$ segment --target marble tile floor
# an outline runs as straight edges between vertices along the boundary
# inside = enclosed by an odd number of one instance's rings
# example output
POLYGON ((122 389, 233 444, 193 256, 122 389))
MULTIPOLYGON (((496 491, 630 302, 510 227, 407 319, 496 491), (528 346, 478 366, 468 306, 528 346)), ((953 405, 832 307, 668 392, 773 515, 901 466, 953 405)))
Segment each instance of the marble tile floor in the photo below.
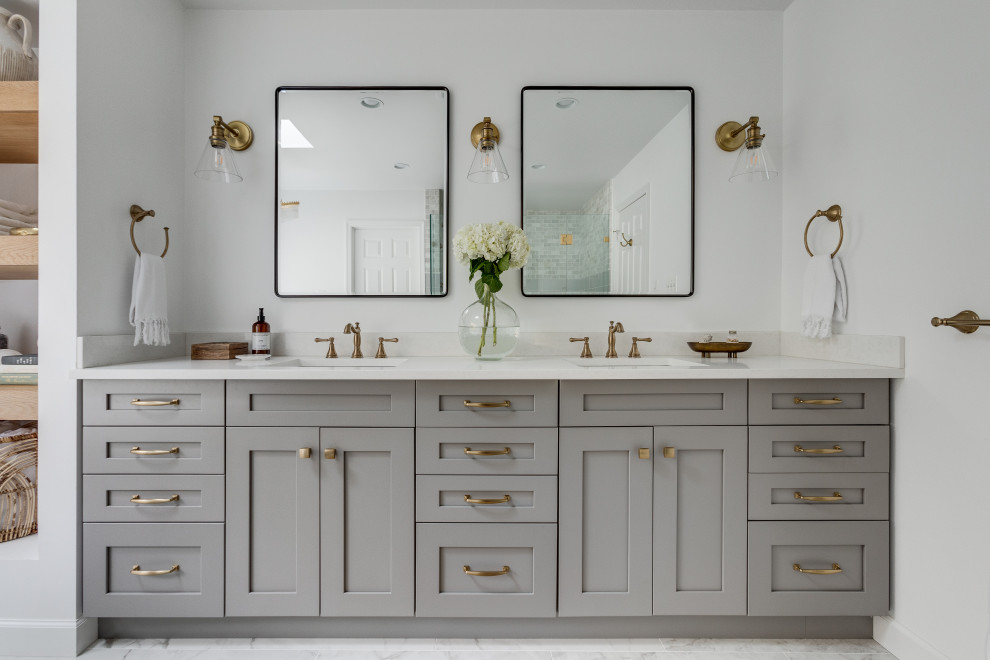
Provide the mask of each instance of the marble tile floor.
POLYGON ((792 639, 502 639, 291 639, 260 638, 249 639, 113 639, 99 640, 79 657, 85 660, 898 660, 873 640, 838 639, 826 640, 792 639))

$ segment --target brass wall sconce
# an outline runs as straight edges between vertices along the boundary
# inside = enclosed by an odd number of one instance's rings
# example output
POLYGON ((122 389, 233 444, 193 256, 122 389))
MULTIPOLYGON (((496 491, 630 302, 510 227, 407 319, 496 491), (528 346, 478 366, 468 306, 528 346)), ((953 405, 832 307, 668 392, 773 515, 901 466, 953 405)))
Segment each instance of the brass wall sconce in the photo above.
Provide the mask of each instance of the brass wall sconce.
POLYGON ((508 173, 498 147, 500 136, 498 129, 491 121, 491 117, 485 117, 483 121, 475 125, 471 132, 471 140, 476 149, 472 163, 467 176, 468 180, 477 183, 498 183, 508 179, 508 173))
POLYGON ((745 146, 737 157, 735 165, 729 178, 729 182, 758 182, 771 181, 780 174, 761 145, 765 135, 761 133, 758 116, 752 116, 746 124, 731 121, 724 123, 717 129, 715 139, 718 146, 725 151, 736 151, 745 146))
POLYGON ((194 172, 196 176, 209 180, 227 183, 241 182, 243 178, 239 173, 233 157, 233 151, 243 151, 250 147, 253 141, 253 131, 247 124, 241 121, 224 122, 221 116, 213 116, 213 123, 210 136, 194 172))

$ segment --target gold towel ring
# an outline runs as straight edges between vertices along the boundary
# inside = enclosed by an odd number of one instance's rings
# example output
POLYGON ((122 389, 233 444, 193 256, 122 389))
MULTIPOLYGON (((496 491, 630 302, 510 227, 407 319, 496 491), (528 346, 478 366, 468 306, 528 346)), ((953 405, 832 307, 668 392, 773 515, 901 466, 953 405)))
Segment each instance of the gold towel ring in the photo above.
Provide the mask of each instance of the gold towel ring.
MULTIPOLYGON (((141 252, 136 243, 134 236, 134 226, 136 222, 140 222, 147 216, 155 217, 155 210, 145 210, 135 204, 130 207, 130 213, 132 220, 130 227, 130 236, 132 244, 137 254, 140 256, 141 252)), ((169 227, 164 227, 166 240, 165 247, 160 257, 165 257, 168 250, 169 244, 169 227)))
POLYGON ((841 218, 842 218, 841 207, 838 205, 832 205, 825 211, 818 210, 809 220, 804 231, 804 244, 809 256, 815 256, 810 249, 808 242, 808 231, 814 219, 821 217, 825 217, 831 222, 838 222, 839 229, 840 233, 837 247, 829 256, 834 257, 842 245, 844 233, 841 218))

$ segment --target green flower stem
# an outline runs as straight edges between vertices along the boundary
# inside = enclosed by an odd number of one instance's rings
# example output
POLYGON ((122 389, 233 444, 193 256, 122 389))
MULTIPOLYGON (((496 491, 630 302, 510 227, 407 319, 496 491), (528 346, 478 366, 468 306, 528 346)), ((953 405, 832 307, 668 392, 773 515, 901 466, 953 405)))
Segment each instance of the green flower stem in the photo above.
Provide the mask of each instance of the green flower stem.
POLYGON ((493 337, 492 342, 493 347, 497 345, 497 328, 495 304, 495 295, 491 291, 489 286, 485 283, 482 295, 480 299, 484 308, 483 317, 483 325, 481 338, 477 355, 481 357, 483 348, 486 344, 486 338, 489 325, 491 325, 493 337))

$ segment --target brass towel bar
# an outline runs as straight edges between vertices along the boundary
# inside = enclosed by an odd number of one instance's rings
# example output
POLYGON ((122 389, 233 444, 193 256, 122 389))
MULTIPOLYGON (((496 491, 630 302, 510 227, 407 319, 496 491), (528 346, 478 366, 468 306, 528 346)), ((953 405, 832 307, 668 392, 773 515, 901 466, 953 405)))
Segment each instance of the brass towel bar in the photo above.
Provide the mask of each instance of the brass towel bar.
POLYGON ((808 244, 808 232, 811 225, 814 220, 819 217, 824 217, 831 222, 838 222, 839 232, 839 240, 837 246, 830 256, 834 257, 837 253, 842 245, 844 234, 842 222, 842 214, 840 205, 832 205, 826 211, 817 210, 807 223, 804 232, 804 243, 807 253, 812 257, 814 256, 808 244))
POLYGON ((934 317, 930 320, 933 327, 944 326, 953 327, 960 332, 967 334, 973 333, 981 326, 990 326, 990 320, 981 320, 979 316, 974 312, 970 310, 964 310, 952 317, 944 318, 934 317))
MULTIPOLYGON (((130 207, 130 215, 132 219, 130 227, 130 238, 136 253, 140 256, 141 252, 136 243, 134 236, 134 227, 135 223, 140 222, 147 216, 155 217, 155 210, 145 210, 135 204, 130 207)), ((168 250, 169 244, 169 227, 164 227, 166 242, 161 257, 164 257, 168 250)))

